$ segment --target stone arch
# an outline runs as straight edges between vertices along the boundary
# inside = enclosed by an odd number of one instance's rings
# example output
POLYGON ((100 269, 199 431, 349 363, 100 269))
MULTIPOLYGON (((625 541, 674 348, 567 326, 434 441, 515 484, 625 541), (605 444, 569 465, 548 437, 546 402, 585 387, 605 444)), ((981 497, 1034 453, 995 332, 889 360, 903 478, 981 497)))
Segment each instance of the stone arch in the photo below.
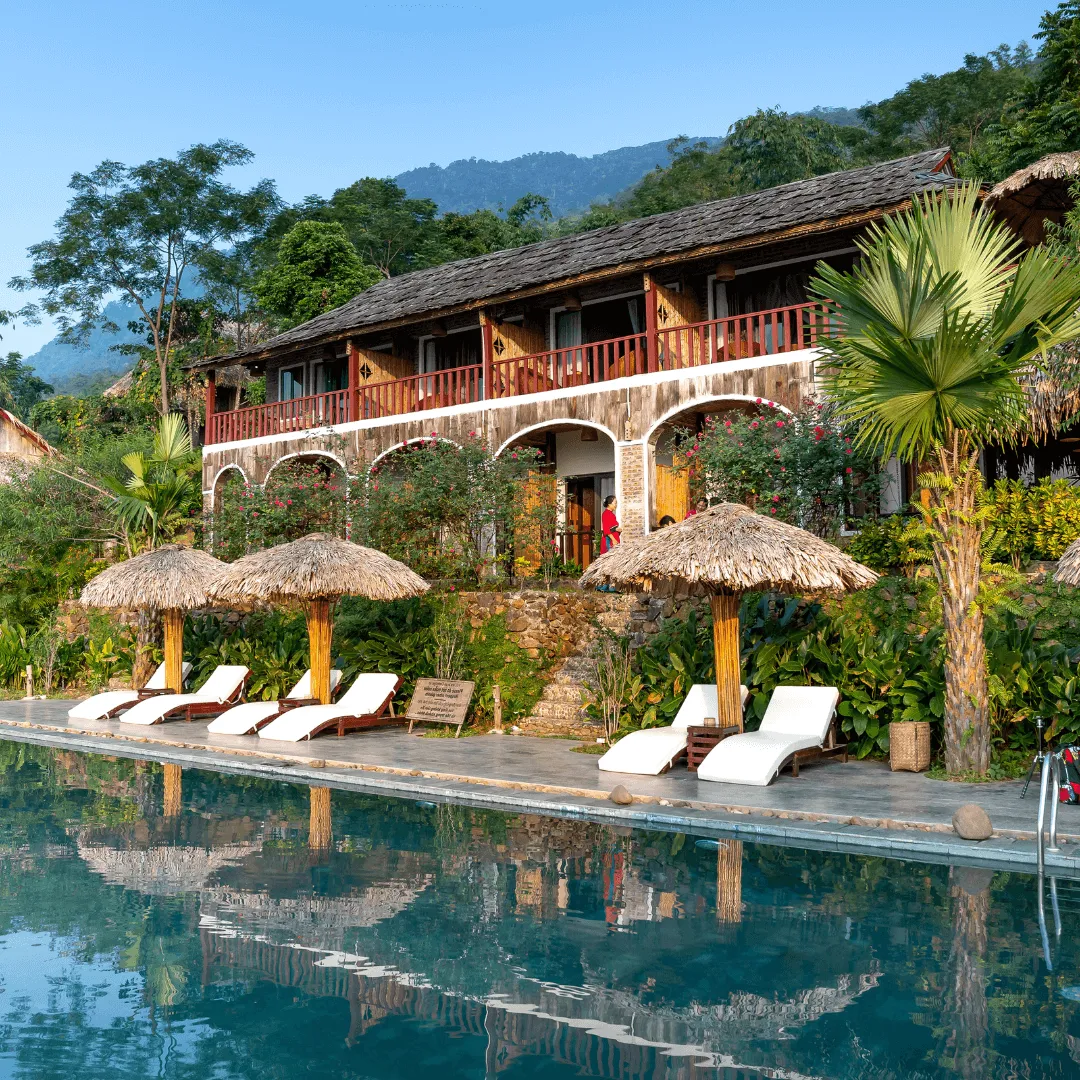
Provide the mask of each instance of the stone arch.
MULTIPOLYGON (((365 467, 368 474, 386 458, 412 445, 430 441, 433 436, 419 436, 403 440, 379 452, 365 467)), ((449 443, 461 450, 461 444, 456 441, 445 436, 435 435, 436 441, 449 443)))
POLYGON ((326 516, 316 514, 317 531, 322 531, 324 527, 332 531, 342 528, 346 536, 351 535, 352 511, 350 493, 350 475, 345 459, 331 451, 318 449, 304 449, 283 456, 275 461, 266 474, 262 487, 268 498, 273 494, 276 475, 280 467, 295 463, 309 463, 317 466, 329 476, 340 477, 340 507, 335 505, 338 501, 336 495, 326 516))
POLYGON ((231 478, 225 474, 234 473, 245 483, 250 483, 248 476, 240 465, 236 463, 228 463, 220 468, 214 476, 210 486, 210 509, 212 513, 218 509, 219 487, 223 481, 228 482, 231 478))
POLYGON ((698 421, 702 415, 734 411, 750 413, 770 406, 790 416, 792 411, 778 401, 757 396, 730 394, 702 395, 681 403, 669 409, 650 426, 644 440, 646 459, 644 471, 645 485, 646 531, 651 531, 665 513, 671 512, 676 518, 684 509, 681 504, 678 479, 664 472, 671 466, 666 462, 662 439, 674 430, 674 422, 680 418, 694 416, 698 421))
POLYGON ((285 463, 302 459, 315 460, 323 460, 331 462, 340 469, 344 478, 348 481, 349 475, 348 467, 344 458, 327 450, 311 449, 293 452, 276 459, 268 470, 261 486, 265 488, 270 481, 275 471, 285 463))

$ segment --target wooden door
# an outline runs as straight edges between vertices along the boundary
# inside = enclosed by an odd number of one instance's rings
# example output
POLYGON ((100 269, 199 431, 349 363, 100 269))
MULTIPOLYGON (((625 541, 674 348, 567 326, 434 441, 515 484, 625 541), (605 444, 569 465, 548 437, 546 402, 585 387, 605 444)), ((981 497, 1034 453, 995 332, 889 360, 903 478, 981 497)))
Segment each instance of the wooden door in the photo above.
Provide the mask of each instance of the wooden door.
POLYGON ((597 521, 595 477, 590 477, 569 478, 566 482, 567 487, 566 510, 566 531, 563 538, 563 559, 577 563, 585 570, 594 558, 594 535, 597 521))

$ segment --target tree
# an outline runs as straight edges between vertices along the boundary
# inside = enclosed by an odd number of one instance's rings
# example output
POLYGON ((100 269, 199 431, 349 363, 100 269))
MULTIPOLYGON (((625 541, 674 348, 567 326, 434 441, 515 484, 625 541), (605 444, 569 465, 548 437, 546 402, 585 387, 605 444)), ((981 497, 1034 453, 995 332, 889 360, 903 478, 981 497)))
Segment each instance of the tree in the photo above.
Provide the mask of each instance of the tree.
POLYGON ((35 375, 33 368, 22 362, 22 355, 17 352, 9 352, 4 358, 0 358, 0 407, 7 409, 23 420, 27 420, 34 405, 53 392, 53 387, 35 375))
POLYGON ((950 773, 986 773, 989 761, 989 712, 982 611, 979 605, 980 551, 984 516, 976 504, 982 481, 978 467, 979 451, 991 438, 1012 437, 1023 428, 1026 398, 1020 380, 1036 358, 1060 342, 1080 335, 1080 267, 1040 248, 1019 255, 1016 237, 978 206, 978 190, 974 185, 957 189, 948 197, 921 196, 910 211, 872 228, 860 245, 862 259, 850 273, 820 264, 812 288, 840 327, 838 337, 823 338, 828 372, 825 385, 847 419, 858 425, 860 446, 930 467, 920 479, 930 501, 924 512, 932 539, 934 568, 941 592, 946 651, 946 766, 950 773))
POLYGON ((339 306, 382 279, 381 271, 361 259, 341 224, 336 222, 302 221, 292 227, 279 244, 277 263, 258 276, 253 287, 254 295, 267 312, 279 317, 285 327, 294 326, 339 306))
POLYGON ((241 239, 262 226, 268 212, 278 204, 273 184, 264 180, 244 194, 218 179, 227 167, 248 163, 254 155, 239 144, 221 140, 211 145, 198 144, 180 152, 175 159, 161 158, 132 167, 106 160, 89 174, 75 173, 69 186, 75 193, 58 224, 56 238, 31 246, 31 274, 11 281, 12 288, 43 290, 43 310, 58 318, 62 341, 83 343, 93 328, 118 329, 103 316, 104 306, 120 292, 137 307, 151 337, 161 385, 160 411, 164 416, 169 410, 167 366, 173 339, 173 318, 186 273, 217 247, 241 239))

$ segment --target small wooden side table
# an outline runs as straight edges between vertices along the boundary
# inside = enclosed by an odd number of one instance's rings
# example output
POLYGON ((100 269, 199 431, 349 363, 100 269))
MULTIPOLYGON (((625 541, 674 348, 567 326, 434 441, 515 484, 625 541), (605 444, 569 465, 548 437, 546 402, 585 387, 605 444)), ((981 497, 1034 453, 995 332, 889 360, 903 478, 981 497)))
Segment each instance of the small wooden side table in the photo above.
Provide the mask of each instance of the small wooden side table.
POLYGON ((725 738, 738 733, 739 729, 737 725, 722 728, 711 726, 698 726, 687 727, 687 767, 689 771, 696 771, 703 760, 714 747, 725 738))

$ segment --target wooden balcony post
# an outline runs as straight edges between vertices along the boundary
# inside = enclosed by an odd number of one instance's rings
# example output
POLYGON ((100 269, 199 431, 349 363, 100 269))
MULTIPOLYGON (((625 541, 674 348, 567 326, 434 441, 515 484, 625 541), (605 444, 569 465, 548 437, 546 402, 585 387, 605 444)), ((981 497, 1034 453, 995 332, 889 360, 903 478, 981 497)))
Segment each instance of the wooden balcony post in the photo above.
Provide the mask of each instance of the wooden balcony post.
POLYGON ((213 417, 216 409, 216 369, 210 368, 207 373, 205 404, 205 424, 204 443, 209 444, 216 441, 212 432, 213 417))
POLYGON ((484 311, 482 309, 479 313, 482 336, 482 399, 488 399, 493 397, 493 344, 492 327, 484 311))
POLYGON ((359 352, 354 342, 350 339, 347 343, 348 395, 348 412, 347 419, 351 421, 360 419, 359 401, 360 375, 359 352))
POLYGON ((657 371, 659 366, 658 356, 659 352, 657 317, 657 294, 650 276, 647 272, 644 276, 646 328, 646 339, 647 371, 652 372, 657 371))

